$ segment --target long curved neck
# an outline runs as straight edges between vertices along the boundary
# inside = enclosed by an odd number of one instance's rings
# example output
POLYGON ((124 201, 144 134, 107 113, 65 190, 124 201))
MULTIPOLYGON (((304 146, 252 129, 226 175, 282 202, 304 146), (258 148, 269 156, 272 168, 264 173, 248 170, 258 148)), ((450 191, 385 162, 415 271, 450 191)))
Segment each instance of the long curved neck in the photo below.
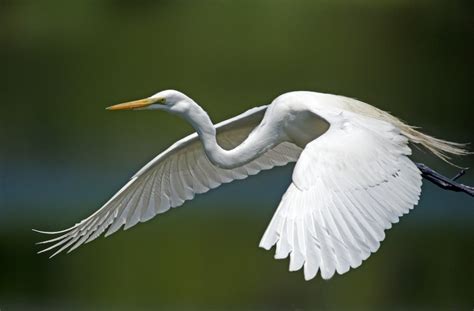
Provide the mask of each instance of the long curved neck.
POLYGON ((216 130, 209 116, 200 106, 194 102, 185 118, 191 124, 198 134, 202 142, 206 154, 211 162, 215 165, 221 168, 230 169, 238 167, 250 162, 255 159, 274 146, 276 142, 271 139, 270 135, 264 135, 265 130, 259 127, 254 131, 239 145, 233 149, 229 150, 225 150, 217 143, 216 136, 216 130))

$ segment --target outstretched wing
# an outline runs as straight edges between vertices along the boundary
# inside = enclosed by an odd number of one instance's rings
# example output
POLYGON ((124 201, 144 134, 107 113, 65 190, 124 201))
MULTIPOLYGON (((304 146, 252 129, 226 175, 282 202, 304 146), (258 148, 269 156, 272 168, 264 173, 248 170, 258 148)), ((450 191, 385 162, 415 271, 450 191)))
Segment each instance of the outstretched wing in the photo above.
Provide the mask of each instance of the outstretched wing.
POLYGON ((399 130, 388 123, 348 112, 344 112, 332 117, 330 129, 320 137, 306 145, 294 169, 292 183, 284 195, 260 243, 261 248, 269 249, 276 243, 275 258, 280 259, 290 256, 290 271, 300 270, 304 265, 304 275, 307 280, 314 278, 319 270, 323 279, 330 279, 336 273, 342 274, 353 268, 357 267, 374 252, 378 249, 387 229, 417 204, 421 190, 422 178, 420 172, 415 165, 407 156, 411 154, 407 138, 401 135, 399 130))
MULTIPOLYGON (((182 205, 184 201, 193 199, 195 194, 200 194, 236 179, 243 179, 264 170, 296 161, 302 149, 290 143, 283 143, 267 151, 264 155, 241 167, 233 169, 222 169, 211 164, 207 157, 196 132, 180 140, 156 157, 133 176, 129 182, 124 186, 106 203, 95 213, 68 229, 55 232, 38 231, 42 233, 59 235, 54 238, 40 243, 55 243, 39 252, 56 249, 53 256, 68 248, 71 251, 83 244, 95 239, 108 229, 106 236, 116 232, 122 225, 126 230, 139 222, 147 221, 157 214, 163 213, 174 207, 182 205)), ((261 106, 253 109, 216 125, 218 142, 225 148, 232 148, 240 144, 260 122, 266 110, 266 106, 261 106)))

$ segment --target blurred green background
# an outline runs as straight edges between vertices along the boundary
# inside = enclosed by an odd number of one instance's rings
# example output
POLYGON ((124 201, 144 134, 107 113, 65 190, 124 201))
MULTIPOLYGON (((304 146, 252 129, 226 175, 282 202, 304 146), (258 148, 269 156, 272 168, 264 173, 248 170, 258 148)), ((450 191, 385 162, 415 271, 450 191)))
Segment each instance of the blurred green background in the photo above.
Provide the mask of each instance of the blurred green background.
MULTIPOLYGON (((142 165, 179 138, 191 132, 191 127, 176 117, 158 112, 105 112, 104 107, 127 100, 145 97, 165 88, 180 89, 203 106, 216 123, 257 105, 267 104, 279 94, 293 90, 313 90, 355 97, 391 112, 435 136, 462 142, 473 141, 474 6, 472 1, 410 1, 406 0, 298 1, 281 0, 249 1, 214 0, 210 1, 50 1, 0 0, 0 142, 0 310, 102 309, 233 310, 333 310, 430 309, 471 310, 474 306, 474 201, 468 195, 443 191, 426 182, 419 206, 390 230, 382 247, 359 268, 329 281, 317 279, 305 283, 301 272, 289 273, 287 260, 275 261, 272 253, 256 247, 290 179, 291 165, 226 185, 125 233, 121 232, 50 260, 34 253, 40 249, 33 243, 45 238, 30 229, 57 230, 69 226, 95 211, 142 165)), ((451 176, 457 170, 420 151, 414 157, 451 176)), ((474 156, 454 161, 461 166, 474 166, 474 156)), ((474 185, 474 172, 470 172, 461 181, 474 185)))

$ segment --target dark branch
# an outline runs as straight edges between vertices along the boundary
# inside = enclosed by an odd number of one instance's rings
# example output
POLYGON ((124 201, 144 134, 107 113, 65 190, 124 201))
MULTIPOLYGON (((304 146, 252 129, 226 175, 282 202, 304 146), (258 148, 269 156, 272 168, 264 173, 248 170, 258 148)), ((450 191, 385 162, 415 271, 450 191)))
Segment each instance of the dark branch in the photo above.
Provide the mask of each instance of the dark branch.
POLYGON ((474 197, 474 187, 465 185, 460 183, 456 182, 456 180, 463 176, 466 173, 467 169, 461 170, 457 175, 452 178, 446 177, 435 171, 422 163, 416 163, 417 166, 422 173, 423 177, 436 185, 446 190, 458 192, 464 192, 474 197))

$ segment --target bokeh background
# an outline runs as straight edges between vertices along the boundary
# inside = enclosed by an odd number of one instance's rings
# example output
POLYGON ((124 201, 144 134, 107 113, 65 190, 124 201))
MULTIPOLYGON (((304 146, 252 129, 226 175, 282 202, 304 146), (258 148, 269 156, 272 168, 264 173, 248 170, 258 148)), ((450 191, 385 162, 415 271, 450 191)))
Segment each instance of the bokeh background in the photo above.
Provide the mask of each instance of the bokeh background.
MULTIPOLYGON (((306 283, 301 272, 289 273, 287 260, 275 261, 272 253, 256 247, 290 179, 291 165, 223 186, 149 222, 52 259, 35 254, 40 248, 33 243, 45 238, 30 229, 58 230, 71 225, 93 212, 148 160, 181 137, 191 132, 191 127, 176 117, 158 112, 105 112, 104 107, 127 100, 145 97, 165 88, 182 90, 206 108, 215 122, 226 119, 254 106, 266 104, 283 92, 294 90, 312 90, 353 96, 389 111, 436 136, 462 142, 473 141, 474 6, 472 1, 343 0, 327 1, 251 0, 161 1, 52 1, 0 0, 0 310, 133 309, 196 310, 339 310, 424 309, 472 310, 474 306, 474 200, 464 194, 445 191, 425 182, 419 206, 390 230, 380 250, 357 269, 326 282, 318 278, 306 283)), ((420 151, 414 157, 452 176, 457 170, 420 151)), ((474 156, 454 160, 460 166, 474 166, 474 156)), ((464 183, 474 184, 474 171, 461 178, 464 183)))

